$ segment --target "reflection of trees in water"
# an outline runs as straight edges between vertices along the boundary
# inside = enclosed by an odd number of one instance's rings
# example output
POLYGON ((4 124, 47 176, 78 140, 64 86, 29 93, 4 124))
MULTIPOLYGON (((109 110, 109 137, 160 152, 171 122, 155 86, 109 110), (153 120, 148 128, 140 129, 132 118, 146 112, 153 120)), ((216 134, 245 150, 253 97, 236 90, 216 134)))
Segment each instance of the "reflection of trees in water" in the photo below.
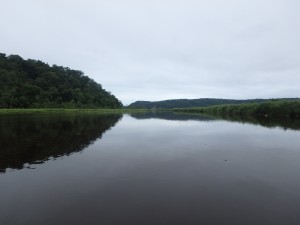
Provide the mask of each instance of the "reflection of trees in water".
POLYGON ((164 111, 158 112, 152 111, 154 112, 136 113, 130 114, 133 118, 140 119, 149 119, 154 118, 158 119, 171 120, 183 121, 192 120, 205 121, 209 121, 214 120, 214 119, 208 116, 192 114, 176 113, 171 112, 173 111, 164 111))
POLYGON ((102 137, 102 134, 116 124, 122 116, 120 115, 70 115, 32 116, 12 116, 0 117, 0 173, 5 171, 7 168, 18 169, 22 169, 26 163, 33 164, 42 163, 52 158, 56 158, 64 155, 68 155, 72 153, 81 151, 97 139, 102 137))
POLYGON ((296 130, 300 130, 300 121, 299 119, 281 118, 273 118, 265 117, 265 118, 249 116, 244 116, 224 114, 209 114, 209 116, 212 116, 218 119, 235 122, 246 123, 258 125, 270 128, 278 127, 284 129, 284 130, 289 129, 296 130))
POLYGON ((279 127, 285 129, 300 130, 300 119, 294 119, 294 120, 287 118, 286 119, 280 118, 272 118, 267 117, 263 118, 258 118, 247 116, 241 117, 241 116, 225 114, 206 114, 208 115, 197 113, 175 113, 170 111, 162 112, 157 112, 153 111, 155 112, 151 112, 131 114, 131 116, 137 119, 148 119, 155 118, 169 120, 187 121, 188 120, 201 121, 224 120, 233 122, 248 123, 262 126, 271 128, 274 127, 279 127))

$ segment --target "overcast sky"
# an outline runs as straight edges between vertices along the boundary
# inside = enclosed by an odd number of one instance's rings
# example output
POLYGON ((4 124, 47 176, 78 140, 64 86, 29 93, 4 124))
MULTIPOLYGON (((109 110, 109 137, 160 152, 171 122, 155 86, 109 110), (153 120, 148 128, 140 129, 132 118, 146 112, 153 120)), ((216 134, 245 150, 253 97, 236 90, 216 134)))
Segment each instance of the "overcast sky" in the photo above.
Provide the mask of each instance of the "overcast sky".
POLYGON ((159 100, 179 98, 232 98, 236 99, 255 98, 300 97, 300 0, 143 0, 1 0, 0 27, 0 52, 8 54, 17 54, 25 59, 29 58, 42 60, 50 65, 55 64, 82 71, 120 99, 125 105, 137 100, 159 100))

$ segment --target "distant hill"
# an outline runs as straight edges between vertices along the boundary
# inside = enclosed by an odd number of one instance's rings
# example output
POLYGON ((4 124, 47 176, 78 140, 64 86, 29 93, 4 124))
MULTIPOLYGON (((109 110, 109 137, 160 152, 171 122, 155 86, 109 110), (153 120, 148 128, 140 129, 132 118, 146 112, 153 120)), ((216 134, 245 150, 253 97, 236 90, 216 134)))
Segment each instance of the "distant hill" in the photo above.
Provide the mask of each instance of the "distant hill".
MULTIPOLYGON (((241 100, 225 99, 205 98, 201 98, 199 99, 176 99, 172 100, 156 101, 150 102, 152 101, 137 101, 129 105, 128 108, 145 109, 164 109, 181 108, 202 107, 212 106, 217 105, 232 104, 253 103, 259 103, 267 101, 269 101, 272 99, 255 99, 241 100)), ((286 100, 296 100, 292 98, 291 98, 289 99, 284 99, 286 100)))
POLYGON ((122 103, 113 95, 109 92, 102 88, 102 86, 91 79, 82 72, 77 70, 73 70, 67 67, 58 66, 56 65, 50 66, 42 61, 29 59, 25 60, 17 55, 12 55, 6 56, 6 54, 0 53, 0 108, 52 108, 56 107, 77 108, 118 108, 122 107, 122 103))

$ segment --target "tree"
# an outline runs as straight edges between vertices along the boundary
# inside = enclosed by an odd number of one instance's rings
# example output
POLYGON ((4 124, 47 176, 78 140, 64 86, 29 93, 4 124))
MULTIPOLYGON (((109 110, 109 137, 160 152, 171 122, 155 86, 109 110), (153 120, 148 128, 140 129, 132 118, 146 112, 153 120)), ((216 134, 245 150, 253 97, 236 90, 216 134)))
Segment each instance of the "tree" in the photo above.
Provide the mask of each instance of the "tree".
POLYGON ((21 57, 17 55, 6 56, 4 53, 0 53, 0 108, 18 108, 41 107, 95 107, 118 108, 122 107, 122 103, 113 95, 102 88, 103 87, 87 76, 81 71, 77 70, 73 70, 69 68, 55 65, 51 66, 41 61, 29 59, 25 60, 21 57))

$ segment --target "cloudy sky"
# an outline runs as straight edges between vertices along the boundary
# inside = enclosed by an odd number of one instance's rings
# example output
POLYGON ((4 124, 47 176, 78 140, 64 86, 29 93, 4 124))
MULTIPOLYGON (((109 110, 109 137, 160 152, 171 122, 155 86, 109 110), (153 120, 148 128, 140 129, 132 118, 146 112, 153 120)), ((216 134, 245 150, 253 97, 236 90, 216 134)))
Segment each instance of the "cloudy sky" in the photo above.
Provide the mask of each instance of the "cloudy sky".
POLYGON ((2 0, 0 20, 0 52, 8 54, 18 54, 24 58, 38 59, 51 64, 55 64, 81 70, 114 94, 125 104, 138 100, 160 100, 178 98, 232 98, 236 99, 255 98, 300 97, 300 0, 143 0, 12 0, 6 1, 2 0))

